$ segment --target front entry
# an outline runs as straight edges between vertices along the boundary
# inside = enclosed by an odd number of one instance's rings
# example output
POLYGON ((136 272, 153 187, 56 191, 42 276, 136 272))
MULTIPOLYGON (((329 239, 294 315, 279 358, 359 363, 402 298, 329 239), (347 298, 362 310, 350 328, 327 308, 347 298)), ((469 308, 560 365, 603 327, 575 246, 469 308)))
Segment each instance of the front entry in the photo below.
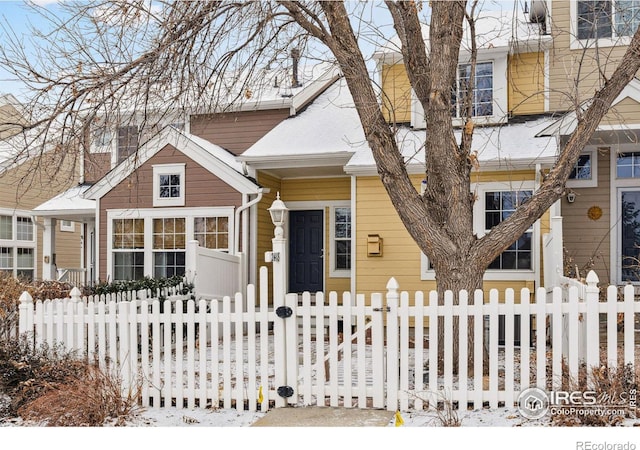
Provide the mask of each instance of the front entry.
POLYGON ((306 210, 302 211, 289 211, 289 240, 290 244, 289 253, 289 293, 300 293, 306 291, 314 293, 323 290, 324 267, 323 260, 323 210, 306 210))

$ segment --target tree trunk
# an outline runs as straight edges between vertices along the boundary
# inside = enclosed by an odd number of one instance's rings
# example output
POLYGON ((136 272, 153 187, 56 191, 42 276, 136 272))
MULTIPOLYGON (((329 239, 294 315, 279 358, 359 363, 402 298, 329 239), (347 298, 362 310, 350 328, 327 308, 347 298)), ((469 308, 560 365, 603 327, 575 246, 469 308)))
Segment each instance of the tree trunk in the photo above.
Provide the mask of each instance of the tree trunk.
MULTIPOLYGON (((444 305, 445 291, 451 291, 453 295, 453 305, 459 304, 460 291, 466 291, 468 295, 468 304, 473 304, 474 294, 477 289, 482 289, 484 269, 479 270, 477 265, 455 257, 458 255, 450 255, 442 261, 434 262, 434 266, 444 264, 451 268, 444 270, 436 270, 436 277, 439 305, 444 305)), ((474 329, 475 325, 473 317, 468 317, 467 344, 467 372, 469 376, 474 376, 474 329)), ((459 353, 461 341, 459 334, 459 318, 454 316, 452 333, 453 339, 453 358, 452 365, 454 374, 459 374, 459 353)), ((438 318, 438 364, 439 374, 443 374, 444 364, 444 318, 438 318)), ((488 373, 488 349, 485 342, 483 346, 483 375, 488 373)), ((484 327, 483 320, 477 326, 484 327)))

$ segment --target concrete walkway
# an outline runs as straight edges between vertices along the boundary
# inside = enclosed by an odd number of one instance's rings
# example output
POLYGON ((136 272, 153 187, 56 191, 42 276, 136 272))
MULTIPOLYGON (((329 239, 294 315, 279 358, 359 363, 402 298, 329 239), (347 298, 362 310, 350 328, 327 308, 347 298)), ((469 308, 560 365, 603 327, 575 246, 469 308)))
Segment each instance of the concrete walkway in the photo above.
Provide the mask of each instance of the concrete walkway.
POLYGON ((270 410, 261 418, 250 426, 257 427, 370 427, 374 426, 383 427, 388 426, 394 415, 393 411, 367 409, 326 407, 287 407, 283 408, 277 408, 270 410))

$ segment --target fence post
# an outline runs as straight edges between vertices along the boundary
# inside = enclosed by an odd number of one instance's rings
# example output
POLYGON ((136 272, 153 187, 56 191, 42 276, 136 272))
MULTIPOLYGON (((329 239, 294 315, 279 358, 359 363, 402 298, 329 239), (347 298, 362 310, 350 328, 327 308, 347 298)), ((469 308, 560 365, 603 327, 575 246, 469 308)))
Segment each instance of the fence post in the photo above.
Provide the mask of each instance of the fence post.
POLYGON ((390 411, 396 411, 398 407, 399 356, 398 351, 398 337, 399 333, 398 324, 399 284, 396 279, 391 277, 386 285, 387 291, 386 295, 387 317, 386 337, 387 347, 387 371, 386 375, 387 399, 386 409, 390 411))
POLYGON ((19 334, 33 332, 34 322, 34 305, 32 296, 25 290, 21 295, 19 299, 20 303, 19 308, 19 334))
POLYGON ((598 308, 599 298, 598 277, 592 269, 588 274, 586 279, 587 285, 585 289, 586 315, 586 336, 587 334, 586 362, 588 371, 595 366, 599 366, 599 312, 598 308))
POLYGON ((197 290, 196 278, 197 274, 197 260, 198 248, 199 244, 197 240, 191 240, 187 242, 185 258, 185 276, 188 282, 192 282, 197 290))

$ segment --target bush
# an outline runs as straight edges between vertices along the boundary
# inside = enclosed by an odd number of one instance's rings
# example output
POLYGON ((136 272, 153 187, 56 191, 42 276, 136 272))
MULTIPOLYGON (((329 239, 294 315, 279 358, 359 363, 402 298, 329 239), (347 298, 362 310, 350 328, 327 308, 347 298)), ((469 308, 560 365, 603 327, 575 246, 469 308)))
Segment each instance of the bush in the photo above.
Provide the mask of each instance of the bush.
POLYGON ((137 409, 139 390, 131 391, 127 396, 122 397, 122 384, 118 378, 102 371, 97 365, 78 359, 73 352, 67 352, 60 348, 43 345, 35 349, 24 335, 19 339, 12 339, 0 342, 0 393, 10 398, 0 411, 0 417, 18 417, 51 426, 102 426, 107 420, 112 419, 116 425, 122 424, 127 416, 137 409))
POLYGON ((0 272, 0 340, 4 340, 17 334, 19 315, 18 309, 20 295, 25 291, 29 292, 32 297, 36 300, 41 300, 67 297, 73 286, 69 283, 54 281, 30 281, 25 279, 17 278, 4 272, 0 272))
POLYGON ((166 289, 183 286, 179 293, 184 295, 193 292, 193 284, 185 281, 184 277, 176 275, 171 277, 165 277, 155 278, 145 277, 139 280, 118 281, 106 282, 100 282, 92 286, 87 286, 83 288, 83 295, 102 295, 123 292, 145 290, 149 290, 154 293, 159 292, 164 293, 166 289))

